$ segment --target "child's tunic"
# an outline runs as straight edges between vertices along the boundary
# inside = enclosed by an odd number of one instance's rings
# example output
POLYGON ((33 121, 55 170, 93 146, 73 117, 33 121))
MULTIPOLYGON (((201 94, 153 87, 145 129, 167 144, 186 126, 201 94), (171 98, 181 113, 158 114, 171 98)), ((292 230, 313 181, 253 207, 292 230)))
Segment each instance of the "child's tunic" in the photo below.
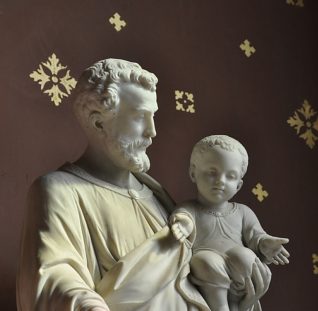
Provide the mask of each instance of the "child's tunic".
MULTIPOLYGON (((256 256, 261 257, 258 247, 260 240, 267 235, 261 226, 254 212, 248 207, 242 204, 231 202, 228 209, 224 212, 217 212, 202 208, 199 204, 194 201, 190 201, 182 204, 174 211, 171 217, 172 222, 176 214, 185 214, 192 218, 194 225, 194 231, 190 238, 193 242, 193 256, 200 256, 200 252, 204 252, 211 260, 207 263, 209 267, 206 271, 206 280, 201 280, 192 275, 192 282, 199 286, 208 286, 219 287, 229 289, 232 294, 239 296, 243 296, 245 287, 245 276, 251 274, 252 264, 255 260, 256 256), (239 267, 237 263, 231 260, 231 250, 239 250, 248 263, 239 267)), ((265 265, 269 279, 271 275, 267 265, 265 265)), ((260 307, 259 302, 254 310, 260 307)))

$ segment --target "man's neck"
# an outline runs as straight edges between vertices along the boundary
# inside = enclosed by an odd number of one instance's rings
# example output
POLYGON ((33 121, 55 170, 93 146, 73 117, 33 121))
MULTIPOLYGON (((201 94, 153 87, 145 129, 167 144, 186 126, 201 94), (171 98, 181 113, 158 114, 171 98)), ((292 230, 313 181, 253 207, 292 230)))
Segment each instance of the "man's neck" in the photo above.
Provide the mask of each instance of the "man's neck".
POLYGON ((105 155, 101 156, 102 153, 93 149, 93 148, 88 147, 83 154, 74 164, 82 168, 88 173, 96 178, 117 186, 122 188, 138 190, 142 188, 141 184, 129 170, 121 168, 115 165, 109 158, 105 157, 105 155))

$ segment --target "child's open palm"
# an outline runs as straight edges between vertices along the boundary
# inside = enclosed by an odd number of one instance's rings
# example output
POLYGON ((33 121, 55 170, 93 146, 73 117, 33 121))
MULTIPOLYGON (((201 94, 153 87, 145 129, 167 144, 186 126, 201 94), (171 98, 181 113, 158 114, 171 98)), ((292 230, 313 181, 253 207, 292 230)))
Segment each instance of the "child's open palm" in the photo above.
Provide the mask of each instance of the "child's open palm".
POLYGON ((277 265, 282 264, 280 265, 288 264, 289 262, 288 257, 291 257, 290 256, 289 252, 281 245, 288 243, 290 239, 277 237, 267 236, 260 241, 259 248, 261 252, 266 258, 268 261, 273 263, 277 265))

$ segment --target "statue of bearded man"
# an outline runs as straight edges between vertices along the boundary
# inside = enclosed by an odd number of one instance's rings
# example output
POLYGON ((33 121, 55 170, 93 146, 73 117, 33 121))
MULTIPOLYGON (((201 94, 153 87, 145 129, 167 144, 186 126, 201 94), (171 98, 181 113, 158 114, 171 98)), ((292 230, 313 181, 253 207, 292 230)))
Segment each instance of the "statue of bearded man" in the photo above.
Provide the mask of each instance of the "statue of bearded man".
MULTIPOLYGON (((157 79, 155 75, 141 68, 138 64, 116 59, 107 59, 98 62, 84 71, 77 85, 73 102, 74 111, 88 138, 88 146, 79 160, 74 163, 67 163, 59 169, 37 179, 31 187, 28 198, 28 210, 24 225, 20 262, 17 280, 17 302, 19 311, 44 310, 75 311, 187 311, 210 311, 197 289, 188 281, 191 241, 181 244, 174 239, 167 224, 169 215, 175 205, 165 190, 155 180, 145 173, 151 165, 145 151, 156 135, 153 116, 157 110, 156 89, 157 79)), ((249 287, 245 298, 248 305, 265 292, 268 286, 263 281, 262 266, 255 268, 249 287)))

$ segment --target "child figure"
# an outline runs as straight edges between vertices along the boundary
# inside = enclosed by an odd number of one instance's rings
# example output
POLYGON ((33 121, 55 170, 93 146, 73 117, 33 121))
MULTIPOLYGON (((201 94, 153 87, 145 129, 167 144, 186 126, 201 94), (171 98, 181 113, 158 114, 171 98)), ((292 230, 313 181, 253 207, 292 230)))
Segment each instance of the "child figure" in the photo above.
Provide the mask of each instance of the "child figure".
POLYGON ((254 306, 248 307, 240 304, 246 287, 246 280, 251 276, 253 265, 259 258, 263 263, 267 272, 268 284, 271 274, 266 264, 272 263, 284 265, 288 263, 289 252, 281 245, 288 243, 289 239, 274 237, 266 234, 252 210, 245 205, 229 201, 240 189, 243 183, 242 178, 247 171, 248 161, 248 155, 244 147, 237 141, 229 136, 221 135, 214 135, 202 139, 195 146, 192 152, 189 171, 191 180, 197 185, 198 194, 197 198, 179 205, 170 217, 171 229, 176 239, 183 243, 191 241, 193 255, 190 263, 191 273, 191 279, 198 287, 212 311, 255 310, 261 310, 258 300, 254 306))

